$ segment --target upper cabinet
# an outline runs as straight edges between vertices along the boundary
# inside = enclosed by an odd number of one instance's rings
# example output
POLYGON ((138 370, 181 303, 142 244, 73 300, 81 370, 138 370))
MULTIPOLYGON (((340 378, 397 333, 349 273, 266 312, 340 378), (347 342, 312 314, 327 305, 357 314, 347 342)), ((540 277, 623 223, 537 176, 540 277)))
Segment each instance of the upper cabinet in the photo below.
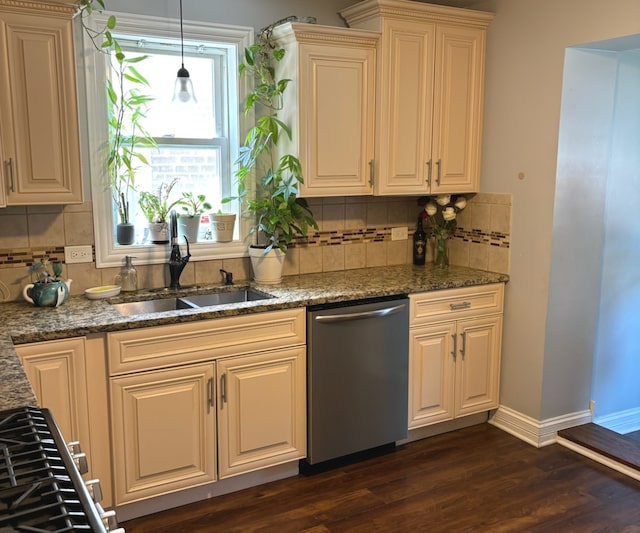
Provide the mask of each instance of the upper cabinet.
MULTIPOLYGON (((82 186, 73 31, 73 15, 76 10, 75 4, 38 1, 0 0, 0 154, 2 158, 0 171, 6 196, 6 205, 56 204, 77 203, 82 202, 82 186)), ((4 196, 0 191, 0 206, 4 196)))
POLYGON ((350 26, 380 32, 381 36, 378 47, 376 149, 374 195, 433 194, 475 192, 479 190, 486 29, 493 15, 489 13, 439 6, 404 0, 365 0, 340 12, 350 26))
POLYGON ((376 48, 379 35, 371 32, 306 24, 288 23, 275 29, 273 35, 287 52, 278 66, 278 77, 292 80, 285 95, 286 101, 280 115, 292 128, 292 144, 284 147, 287 152, 297 154, 302 164, 304 181, 301 187, 301 196, 363 195, 372 194, 372 168, 374 157, 374 125, 376 48))

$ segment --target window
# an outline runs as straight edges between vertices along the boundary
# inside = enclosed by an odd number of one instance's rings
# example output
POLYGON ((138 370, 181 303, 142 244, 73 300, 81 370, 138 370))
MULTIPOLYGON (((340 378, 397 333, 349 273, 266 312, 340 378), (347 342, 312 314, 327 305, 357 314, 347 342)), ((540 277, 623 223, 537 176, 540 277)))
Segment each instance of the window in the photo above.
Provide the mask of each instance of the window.
MULTIPOLYGON (((115 35, 128 58, 142 53, 149 57, 135 66, 148 80, 151 87, 143 90, 154 98, 144 123, 146 129, 156 140, 158 148, 141 148, 150 163, 149 167, 141 167, 136 174, 137 191, 154 191, 163 183, 175 182, 171 199, 177 199, 186 191, 204 195, 215 211, 219 208, 221 198, 232 193, 231 177, 241 131, 245 129, 240 121, 244 118, 240 112, 242 96, 238 86, 237 63, 251 36, 251 29, 198 23, 194 25, 184 22, 184 43, 185 67, 189 70, 198 102, 194 105, 172 104, 173 83, 181 61, 179 21, 118 14, 115 35)), ((110 75, 110 65, 105 55, 97 52, 85 36, 87 87, 87 116, 89 127, 90 157, 96 243, 96 262, 98 267, 122 265, 124 255, 135 255, 139 264, 160 263, 167 261, 169 249, 165 246, 150 244, 146 228, 146 220, 134 197, 131 203, 131 220, 136 226, 135 245, 119 246, 115 240, 115 227, 117 220, 105 171, 107 125, 106 76, 110 75)), ((243 256, 247 250, 241 239, 245 232, 242 223, 237 223, 234 243, 220 244, 209 240, 205 216, 200 228, 198 243, 190 246, 193 260, 243 256)), ((107 18, 102 15, 95 15, 97 27, 107 18)))

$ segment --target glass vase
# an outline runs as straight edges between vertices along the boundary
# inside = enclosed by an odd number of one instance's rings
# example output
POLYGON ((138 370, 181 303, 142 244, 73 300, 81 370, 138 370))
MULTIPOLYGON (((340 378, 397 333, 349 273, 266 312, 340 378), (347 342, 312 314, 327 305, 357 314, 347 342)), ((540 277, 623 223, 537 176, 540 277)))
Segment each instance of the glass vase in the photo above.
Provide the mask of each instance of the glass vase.
POLYGON ((449 237, 439 236, 435 235, 434 238, 434 266, 442 268, 445 268, 449 266, 449 252, 448 247, 449 241, 449 237))

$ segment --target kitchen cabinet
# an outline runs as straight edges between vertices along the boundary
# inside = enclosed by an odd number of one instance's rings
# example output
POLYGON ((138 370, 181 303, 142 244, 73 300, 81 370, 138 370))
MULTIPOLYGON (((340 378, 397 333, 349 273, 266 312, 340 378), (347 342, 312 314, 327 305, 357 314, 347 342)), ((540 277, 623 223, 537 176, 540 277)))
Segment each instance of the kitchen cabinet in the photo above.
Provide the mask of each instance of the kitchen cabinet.
POLYGON ((340 12, 350 26, 380 32, 381 36, 378 47, 376 151, 374 195, 432 194, 477 192, 479 188, 486 30, 493 14, 402 0, 365 0, 340 12))
POLYGON ((372 164, 374 157, 374 125, 375 83, 377 33, 310 24, 288 23, 274 29, 273 36, 287 53, 277 66, 279 79, 291 79, 280 114, 284 121, 292 126, 292 141, 281 139, 282 153, 295 153, 301 161, 304 181, 300 188, 300 195, 307 197, 361 195, 372 194, 372 164))
POLYGON ((298 459, 304 456, 306 433, 305 405, 306 353, 304 346, 253 355, 225 358, 217 361, 221 387, 218 409, 219 445, 218 450, 220 479, 268 466, 298 459))
POLYGON ((409 428, 412 429, 498 408, 503 304, 503 283, 483 286, 446 290, 410 295, 411 308, 410 317, 409 428))
POLYGON ((83 476, 87 479, 100 478, 104 498, 101 504, 105 507, 111 507, 111 487, 109 439, 107 421, 108 417, 106 384, 105 380, 106 368, 104 353, 104 342, 102 334, 89 336, 19 345, 15 348, 36 396, 39 406, 47 408, 51 411, 59 428, 67 442, 79 441, 82 450, 87 456, 89 472, 83 476))
POLYGON ((77 203, 82 202, 82 185, 73 30, 73 16, 77 8, 73 2, 54 3, 35 0, 30 2, 0 0, 0 154, 2 158, 1 174, 6 199, 0 191, 0 202, 9 205, 56 204, 77 203))
POLYGON ((107 334, 111 399, 115 496, 116 505, 133 502, 302 458, 306 451, 306 365, 304 309, 294 309, 118 332, 107 334))

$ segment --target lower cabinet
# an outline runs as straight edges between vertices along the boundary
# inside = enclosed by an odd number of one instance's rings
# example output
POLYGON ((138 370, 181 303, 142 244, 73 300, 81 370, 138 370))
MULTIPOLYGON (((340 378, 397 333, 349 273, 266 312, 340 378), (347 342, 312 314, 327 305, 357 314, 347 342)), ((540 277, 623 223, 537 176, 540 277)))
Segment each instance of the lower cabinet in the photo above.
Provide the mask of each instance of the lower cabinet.
POLYGON ((120 504, 213 481, 216 477, 215 410, 213 406, 212 390, 215 377, 215 363, 209 363, 162 370, 145 372, 115 378, 111 380, 112 422, 116 492, 116 502, 120 504))
POLYGON ((40 406, 50 410, 66 441, 79 441, 82 451, 87 455, 89 470, 84 476, 85 480, 99 478, 104 496, 101 505, 106 508, 112 505, 110 456, 105 352, 103 335, 89 335, 89 336, 19 345, 15 347, 40 406))
POLYGON ((491 285, 411 295, 410 344, 409 425, 411 429, 493 409, 498 407, 503 303, 503 284, 491 285))
POLYGON ((306 452, 306 375, 305 310, 299 309, 272 312, 127 331, 108 334, 110 369, 111 411, 116 506, 209 483, 221 479, 302 458, 306 452))

